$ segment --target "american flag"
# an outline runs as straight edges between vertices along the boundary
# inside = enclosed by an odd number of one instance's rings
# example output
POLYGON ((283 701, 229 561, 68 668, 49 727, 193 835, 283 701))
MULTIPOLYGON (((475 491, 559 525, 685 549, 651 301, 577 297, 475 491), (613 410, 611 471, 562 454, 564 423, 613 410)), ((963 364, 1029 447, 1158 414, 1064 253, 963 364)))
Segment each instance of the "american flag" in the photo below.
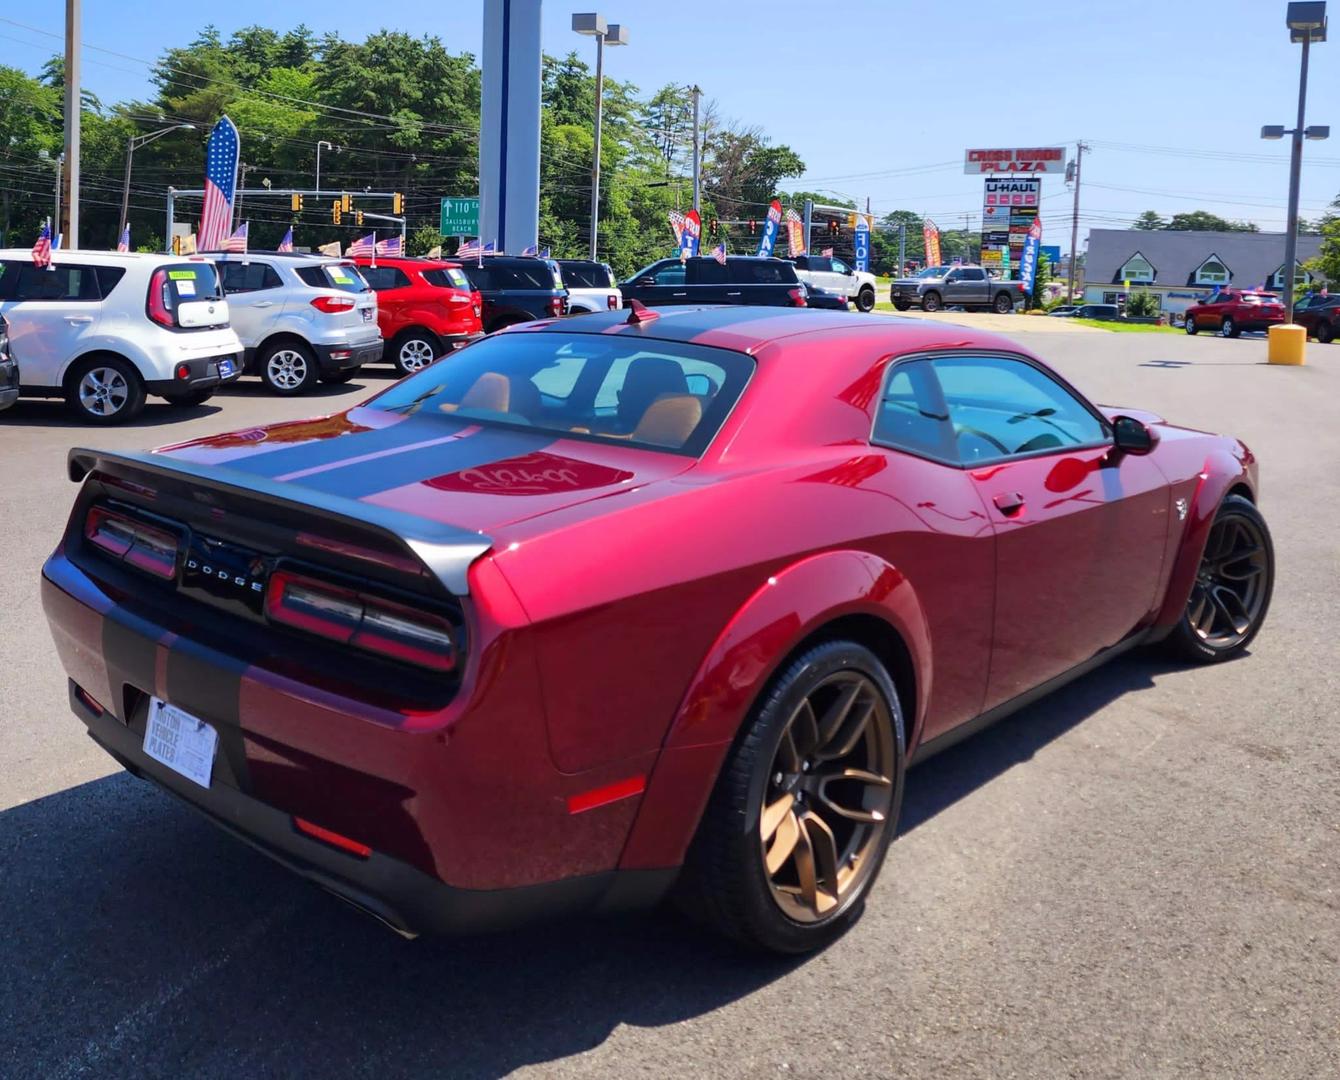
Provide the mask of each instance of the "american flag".
POLYGON ((293 234, 293 230, 290 226, 276 249, 280 252, 294 252, 293 234))
POLYGON ((476 257, 482 254, 482 248, 479 240, 475 239, 462 243, 455 253, 456 257, 461 258, 476 257))
POLYGON ((245 254, 248 247, 248 238, 249 222, 243 222, 224 243, 222 250, 231 253, 245 254))
POLYGON ((208 141, 205 180, 205 193, 200 226, 198 233, 198 248, 202 251, 220 250, 231 228, 240 143, 237 128, 225 114, 215 125, 208 141))
POLYGON ((724 241, 715 247, 712 252, 712 256, 720 265, 726 265, 727 259, 726 247, 724 241))
POLYGON ((832 247, 828 247, 821 250, 821 256, 827 258, 832 258, 834 250, 832 247))
POLYGON ((362 256, 369 257, 375 254, 376 249, 375 232, 357 239, 348 246, 345 254, 349 257, 362 256))
POLYGON ((32 258, 34 265, 38 268, 46 268, 50 266, 52 249, 50 221, 44 223, 40 234, 32 250, 32 258))
POLYGON ((668 212, 668 221, 676 240, 677 245, 682 243, 682 235, 686 221, 686 214, 678 210, 672 210, 668 212))
POLYGON ((401 237, 397 235, 387 239, 376 242, 376 254, 382 256, 399 257, 402 253, 401 237))
POLYGON ((130 228, 128 222, 124 227, 122 232, 118 240, 116 248, 116 252, 128 252, 130 241, 130 228))
POLYGON ((551 258, 551 248, 547 246, 540 251, 540 258, 547 259, 551 258))
POLYGON ((531 257, 538 256, 538 245, 532 244, 523 249, 520 256, 526 257, 530 256, 531 257))

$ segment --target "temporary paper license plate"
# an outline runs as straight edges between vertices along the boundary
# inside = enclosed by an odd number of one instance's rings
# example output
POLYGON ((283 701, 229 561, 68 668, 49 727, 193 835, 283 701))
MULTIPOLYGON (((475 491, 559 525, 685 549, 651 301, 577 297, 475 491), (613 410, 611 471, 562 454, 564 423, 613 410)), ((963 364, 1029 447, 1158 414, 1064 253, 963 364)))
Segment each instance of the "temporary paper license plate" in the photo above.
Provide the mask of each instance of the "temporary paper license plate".
POLYGON ((374 309, 370 307, 362 309, 362 317, 364 322, 369 322, 373 321, 375 314, 374 309))
POLYGON ((218 738, 215 728, 185 711, 155 697, 151 697, 143 749, 148 756, 203 787, 209 787, 218 738))
POLYGON ((222 358, 218 363, 218 373, 221 378, 227 378, 233 375, 236 369, 234 361, 230 358, 222 358))

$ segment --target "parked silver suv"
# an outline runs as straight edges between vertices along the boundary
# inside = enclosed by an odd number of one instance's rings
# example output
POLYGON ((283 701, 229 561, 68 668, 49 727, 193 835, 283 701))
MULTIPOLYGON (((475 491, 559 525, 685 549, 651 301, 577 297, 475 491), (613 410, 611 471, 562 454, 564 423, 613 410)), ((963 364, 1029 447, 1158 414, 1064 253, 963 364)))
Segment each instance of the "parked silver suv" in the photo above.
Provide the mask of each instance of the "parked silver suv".
POLYGON ((318 380, 341 383, 351 378, 362 364, 379 361, 384 347, 378 326, 376 296, 351 260, 297 253, 265 252, 215 255, 230 309, 232 325, 244 347, 244 370, 259 377, 275 394, 292 395, 310 390, 318 380))

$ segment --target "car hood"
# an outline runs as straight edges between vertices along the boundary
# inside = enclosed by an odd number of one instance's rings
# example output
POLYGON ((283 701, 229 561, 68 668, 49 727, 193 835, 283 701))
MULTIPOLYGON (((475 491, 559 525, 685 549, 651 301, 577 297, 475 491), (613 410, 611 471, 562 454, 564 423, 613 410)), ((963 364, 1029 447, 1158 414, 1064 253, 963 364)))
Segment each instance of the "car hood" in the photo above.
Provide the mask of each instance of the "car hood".
POLYGON ((550 512, 601 499, 620 497, 687 471, 697 460, 686 456, 484 424, 452 416, 399 414, 362 407, 340 414, 243 430, 160 448, 154 453, 216 468, 220 479, 245 487, 248 475, 294 486, 293 499, 302 500, 304 489, 362 501, 471 531, 488 532, 550 512))

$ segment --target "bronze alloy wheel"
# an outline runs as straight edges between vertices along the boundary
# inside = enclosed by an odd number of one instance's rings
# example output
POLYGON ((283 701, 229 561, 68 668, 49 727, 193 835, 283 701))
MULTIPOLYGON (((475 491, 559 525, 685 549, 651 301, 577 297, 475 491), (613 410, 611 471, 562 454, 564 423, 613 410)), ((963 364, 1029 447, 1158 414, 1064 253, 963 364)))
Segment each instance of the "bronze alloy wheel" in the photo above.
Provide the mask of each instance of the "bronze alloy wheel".
POLYGON ((842 908, 846 899, 855 894, 878 865, 893 800, 895 760, 892 722, 886 700, 875 682, 862 672, 847 669, 835 672, 815 686, 794 711, 782 731, 766 786, 759 827, 760 851, 773 899, 785 915, 801 923, 818 923, 842 908))
POLYGON ((1244 514, 1222 515, 1212 526, 1187 606, 1187 616, 1191 628, 1200 640, 1216 651, 1231 649, 1244 642, 1259 623, 1270 594, 1270 563, 1266 538, 1256 520, 1244 514))

